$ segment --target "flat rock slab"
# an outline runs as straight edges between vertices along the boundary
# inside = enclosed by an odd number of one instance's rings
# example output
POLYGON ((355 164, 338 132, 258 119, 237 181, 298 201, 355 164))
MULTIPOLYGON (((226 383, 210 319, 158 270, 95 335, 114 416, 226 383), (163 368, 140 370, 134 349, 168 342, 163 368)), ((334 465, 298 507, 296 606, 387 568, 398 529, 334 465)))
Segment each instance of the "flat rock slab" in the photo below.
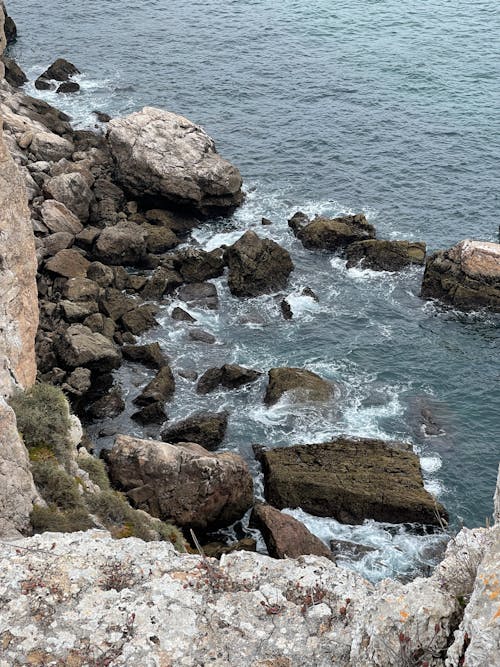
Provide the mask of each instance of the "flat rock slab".
POLYGON ((187 205, 204 214, 229 212, 241 203, 243 196, 241 192, 242 179, 239 170, 218 154, 213 141, 203 129, 182 116, 155 108, 147 107, 124 118, 112 120, 108 126, 108 141, 116 165, 118 180, 133 194, 140 197, 149 195, 162 197, 179 205, 187 205))
POLYGON ((349 439, 341 437, 331 442, 318 444, 300 445, 269 450, 262 453, 262 465, 265 477, 265 496, 269 503, 278 508, 298 508, 317 516, 330 516, 343 523, 358 524, 367 519, 393 523, 416 523, 439 525, 438 514, 446 520, 448 512, 424 489, 419 460, 414 453, 405 449, 406 444, 391 443, 370 439, 349 439))

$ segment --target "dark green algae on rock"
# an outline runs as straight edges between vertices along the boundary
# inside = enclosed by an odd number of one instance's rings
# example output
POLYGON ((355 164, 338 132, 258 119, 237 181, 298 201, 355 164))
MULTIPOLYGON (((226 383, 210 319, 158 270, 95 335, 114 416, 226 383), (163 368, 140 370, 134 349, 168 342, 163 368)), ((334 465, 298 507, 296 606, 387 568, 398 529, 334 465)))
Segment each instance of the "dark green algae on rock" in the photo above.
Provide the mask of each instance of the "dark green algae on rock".
POLYGON ((448 520, 448 512, 424 488, 419 460, 407 444, 362 438, 356 439, 341 437, 330 442, 317 444, 297 445, 264 451, 262 455, 262 464, 265 480, 265 497, 270 504, 280 509, 301 507, 304 511, 317 516, 332 517, 343 523, 358 524, 368 519, 392 523, 415 523, 437 525, 448 520))

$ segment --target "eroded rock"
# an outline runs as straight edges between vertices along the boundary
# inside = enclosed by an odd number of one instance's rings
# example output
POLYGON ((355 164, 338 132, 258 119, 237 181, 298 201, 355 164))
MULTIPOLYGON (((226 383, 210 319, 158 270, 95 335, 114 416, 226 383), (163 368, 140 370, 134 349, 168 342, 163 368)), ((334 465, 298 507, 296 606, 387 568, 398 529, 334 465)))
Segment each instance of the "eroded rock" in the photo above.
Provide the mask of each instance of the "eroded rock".
POLYGON ((383 240, 371 239, 350 244, 346 249, 347 265, 347 269, 359 264, 364 268, 379 271, 397 271, 412 265, 423 265, 425 261, 426 249, 425 243, 418 242, 383 240))
POLYGON ((171 425, 161 433, 162 440, 169 443, 174 444, 180 442, 194 442, 199 444, 206 449, 211 450, 216 449, 222 442, 226 432, 228 420, 228 416, 226 412, 213 413, 199 412, 185 419, 171 425))
POLYGON ((269 370, 269 380, 264 400, 267 405, 273 405, 286 393, 295 401, 330 401, 334 395, 334 385, 328 382, 313 372, 299 368, 280 367, 269 370))

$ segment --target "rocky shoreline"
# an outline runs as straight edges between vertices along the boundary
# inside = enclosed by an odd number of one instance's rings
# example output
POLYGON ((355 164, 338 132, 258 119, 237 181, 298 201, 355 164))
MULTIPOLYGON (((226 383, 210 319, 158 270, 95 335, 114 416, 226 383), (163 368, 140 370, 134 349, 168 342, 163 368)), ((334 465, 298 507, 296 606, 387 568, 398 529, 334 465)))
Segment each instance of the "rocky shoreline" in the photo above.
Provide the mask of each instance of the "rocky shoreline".
MULTIPOLYGON (((230 414, 195 412, 183 422, 166 423, 159 441, 117 434, 112 449, 104 455, 107 465, 103 487, 89 461, 92 444, 78 427, 70 442, 70 461, 42 453, 69 485, 80 484, 74 506, 52 505, 43 475, 48 473, 45 459, 40 461, 40 445, 29 446, 26 432, 24 445, 15 427, 16 417, 6 401, 21 388, 28 392, 35 381, 61 389, 84 424, 121 413, 126 408, 112 374, 125 360, 154 370, 155 374, 134 400, 136 410, 130 417, 140 424, 159 427, 167 421, 166 406, 176 391, 177 368, 173 368, 158 343, 139 344, 137 338, 156 325, 159 303, 172 297, 208 310, 218 309, 217 287, 209 280, 225 276, 230 292, 238 299, 273 294, 283 289, 295 267, 289 251, 249 229, 233 244, 209 252, 188 245, 190 231, 206 218, 229 215, 243 202, 242 179, 237 168, 220 156, 204 130, 183 117, 150 107, 121 119, 103 119, 102 132, 72 130, 69 117, 42 101, 24 95, 14 62, 4 59, 5 77, 0 81, 0 114, 4 123, 0 140, 2 230, 2 461, 0 461, 0 537, 13 538, 54 525, 78 506, 81 522, 70 529, 107 528, 115 537, 130 538, 111 547, 101 533, 75 533, 75 537, 46 533, 55 545, 77 545, 76 567, 83 567, 96 543, 102 557, 110 550, 134 569, 145 556, 135 534, 145 539, 172 541, 196 552, 197 540, 189 545, 183 540, 195 529, 200 536, 240 519, 253 506, 253 523, 260 528, 270 554, 280 559, 311 554, 336 560, 333 552, 306 529, 304 525, 278 510, 286 507, 301 507, 316 516, 335 516, 342 523, 361 523, 364 519, 443 526, 449 516, 424 488, 418 459, 406 444, 348 438, 312 445, 255 451, 263 466, 266 505, 254 504, 253 481, 245 460, 238 454, 220 451, 230 414), (120 519, 110 519, 98 507, 111 489, 106 475, 129 503, 120 506, 120 519), (171 524, 184 530, 184 539, 169 530, 171 524)), ((498 527, 477 532, 463 531, 448 547, 448 559, 458 573, 459 553, 470 546, 475 563, 458 587, 448 582, 444 593, 438 593, 442 570, 406 589, 397 581, 375 590, 356 576, 311 556, 294 564, 264 565, 261 555, 234 555, 219 566, 203 556, 185 556, 185 560, 157 546, 170 563, 165 573, 155 573, 149 590, 144 580, 131 578, 117 591, 142 588, 131 597, 155 595, 155 576, 189 581, 200 599, 176 592, 196 617, 186 638, 208 623, 198 605, 209 604, 229 606, 217 617, 220 624, 231 608, 227 596, 263 597, 263 638, 271 617, 292 614, 291 632, 318 622, 311 648, 316 664, 395 664, 405 650, 397 622, 411 620, 402 636, 418 641, 428 664, 482 664, 474 656, 499 651, 497 642, 470 642, 466 613, 477 613, 467 605, 464 620, 457 591, 473 591, 477 566, 489 570, 498 556, 498 527), (372 634, 377 605, 397 592, 404 600, 400 619, 386 617, 378 630, 387 639, 375 645, 365 638, 372 634), (311 580, 300 601, 290 599, 279 577, 311 580), (196 567, 207 572, 207 601, 185 573, 196 567), (423 633, 416 601, 438 605, 429 613, 423 633), (325 648, 342 624, 344 639, 336 650, 325 648), (379 599, 363 617, 363 596, 379 599), (309 593, 327 579, 324 595, 309 593), (259 567, 270 573, 256 583, 259 567), (235 566, 237 584, 225 568, 235 566), (357 618, 356 628, 348 627, 347 618, 357 618), (253 583, 243 585, 248 568, 253 583)), ((331 219, 319 216, 311 220, 299 211, 288 222, 291 232, 311 251, 339 253, 347 260, 347 268, 360 265, 376 271, 398 271, 412 265, 425 265, 426 244, 376 239, 376 230, 362 214, 331 219)), ((500 245, 470 240, 428 257, 422 286, 422 298, 436 298, 462 309, 484 307, 500 313, 500 245)), ((16 584, 8 567, 2 583, 15 597, 9 597, 9 611, 0 614, 0 633, 8 660, 0 664, 95 664, 78 654, 84 635, 59 642, 55 653, 46 653, 47 642, 53 631, 47 626, 36 642, 18 642, 25 629, 14 624, 16 586, 23 586, 20 574, 16 584)), ((142 641, 135 645, 130 614, 136 613, 127 601, 119 623, 123 641, 118 640, 108 663, 129 665, 128 660, 142 660, 141 664, 201 664, 198 652, 210 645, 212 664, 240 664, 211 636, 183 662, 165 636, 156 647, 142 641)), ((269 376, 263 402, 271 406, 286 395, 287 400, 331 405, 340 389, 305 368, 265 368, 269 376)), ((230 364, 211 368, 198 378, 195 390, 203 396, 221 387, 226 392, 256 381, 263 371, 230 364)), ((298 643, 293 650, 270 640, 249 650, 258 665, 307 665, 298 643)), ((46 599, 54 623, 74 611, 75 594, 66 590, 49 594, 65 603, 46 599)), ((18 542, 20 566, 29 568, 30 550, 50 549, 44 536, 18 542)), ((15 37, 15 24, 0 11, 1 50, 15 37)), ((74 66, 59 60, 40 78, 53 81, 57 70, 70 82, 74 66)), ((191 328, 193 343, 211 344, 210 333, 191 328)), ((39 584, 26 591, 26 604, 38 604, 39 584)), ((293 318, 292 307, 284 300, 276 317, 293 318)), ((177 306, 171 317, 190 323, 189 312, 177 306)), ((90 605, 95 594, 96 579, 85 592, 90 605)), ((8 545, 1 548, 7 564, 13 562, 8 545)), ((58 562, 56 580, 69 576, 58 562)))

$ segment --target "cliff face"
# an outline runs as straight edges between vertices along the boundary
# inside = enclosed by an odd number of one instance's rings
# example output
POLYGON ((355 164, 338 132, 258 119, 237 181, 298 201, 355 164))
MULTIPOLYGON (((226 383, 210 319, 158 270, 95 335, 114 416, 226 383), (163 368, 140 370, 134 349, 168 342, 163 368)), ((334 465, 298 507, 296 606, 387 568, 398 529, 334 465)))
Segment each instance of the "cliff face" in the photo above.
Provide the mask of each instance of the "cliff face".
MULTIPOLYGON (((2 121, 0 117, 0 536, 13 536, 29 531, 29 516, 33 501, 37 496, 29 466, 27 452, 17 430, 15 415, 5 400, 16 387, 25 388, 33 384, 36 376, 36 368, 34 342, 38 323, 38 310, 36 280, 36 260, 34 240, 23 180, 3 141, 2 121)), ((3 6, 0 6, 0 55, 5 47, 3 6)))

